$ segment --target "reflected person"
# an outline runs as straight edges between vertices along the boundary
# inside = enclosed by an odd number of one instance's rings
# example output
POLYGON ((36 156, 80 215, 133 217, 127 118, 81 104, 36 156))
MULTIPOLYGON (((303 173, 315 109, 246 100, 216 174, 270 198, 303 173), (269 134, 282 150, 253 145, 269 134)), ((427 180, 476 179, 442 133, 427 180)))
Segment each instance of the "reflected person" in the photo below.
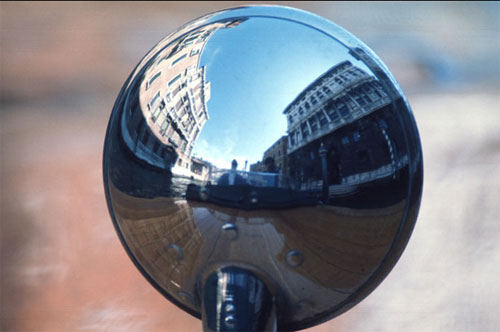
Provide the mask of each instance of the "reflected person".
POLYGON ((243 177, 237 173, 237 168, 238 164, 236 160, 234 159, 233 158, 230 171, 224 174, 220 177, 218 181, 218 185, 242 185, 247 184, 247 183, 243 177))

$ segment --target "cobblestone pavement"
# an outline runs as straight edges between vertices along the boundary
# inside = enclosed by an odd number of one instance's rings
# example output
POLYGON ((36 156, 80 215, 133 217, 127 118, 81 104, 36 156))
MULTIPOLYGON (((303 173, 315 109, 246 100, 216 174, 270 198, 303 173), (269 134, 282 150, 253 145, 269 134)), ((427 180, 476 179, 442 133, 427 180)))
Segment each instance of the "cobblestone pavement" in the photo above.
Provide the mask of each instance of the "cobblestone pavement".
MULTIPOLYGON (((0 5, 0 62, 1 66, 0 135, 0 277, 0 331, 69 331, 80 330, 103 331, 201 331, 201 322, 173 306, 148 284, 129 260, 114 231, 104 199, 101 164, 104 134, 114 99, 125 78, 139 59, 157 40, 180 24, 215 8, 200 3, 141 6, 132 2, 118 6, 107 3, 97 5, 7 4, 0 5)), ((419 127, 423 146, 425 174, 423 200, 417 225, 405 253, 384 282, 362 303, 336 319, 311 329, 317 331, 495 331, 499 327, 500 287, 497 280, 500 273, 500 91, 498 81, 500 49, 481 44, 497 61, 490 77, 474 85, 449 87, 445 83, 433 82, 435 89, 424 88, 429 77, 414 64, 404 71, 401 63, 394 62, 396 78, 400 72, 419 127)), ((364 33, 360 19, 352 16, 346 3, 339 6, 337 16, 333 15, 332 4, 295 5, 318 12, 328 5, 324 15, 341 23, 358 22, 351 31, 364 33)), ((493 25, 458 38, 492 38, 498 31, 498 19, 493 25)), ((461 19, 469 11, 459 7, 446 12, 449 19, 461 19)), ((414 30, 426 25, 411 15, 414 30)), ((355 4, 366 15, 382 15, 355 4)), ((464 57, 474 58, 478 55, 464 53, 464 57)), ((231 2, 214 6, 229 7, 231 2)), ((393 9, 399 5, 385 5, 393 9)))

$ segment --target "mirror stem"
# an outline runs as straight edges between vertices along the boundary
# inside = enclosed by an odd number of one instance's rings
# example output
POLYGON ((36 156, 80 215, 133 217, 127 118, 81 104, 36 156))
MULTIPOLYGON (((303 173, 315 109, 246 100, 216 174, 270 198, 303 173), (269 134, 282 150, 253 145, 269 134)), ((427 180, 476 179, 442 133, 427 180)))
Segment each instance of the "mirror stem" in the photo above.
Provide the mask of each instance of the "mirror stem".
POLYGON ((210 274, 205 281, 202 291, 202 313, 203 327, 204 331, 276 331, 276 310, 273 296, 262 280, 249 271, 241 268, 231 266, 222 268, 210 274))

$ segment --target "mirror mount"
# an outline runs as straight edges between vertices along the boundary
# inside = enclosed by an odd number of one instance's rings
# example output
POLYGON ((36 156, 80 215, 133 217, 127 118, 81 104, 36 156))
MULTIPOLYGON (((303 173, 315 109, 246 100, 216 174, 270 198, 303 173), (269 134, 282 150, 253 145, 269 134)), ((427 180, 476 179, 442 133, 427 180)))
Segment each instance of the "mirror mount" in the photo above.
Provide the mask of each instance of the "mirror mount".
POLYGON ((276 331, 277 325, 276 315, 275 298, 264 282, 258 277, 248 270, 233 266, 228 266, 217 270, 208 275, 202 287, 202 318, 204 331, 276 331))

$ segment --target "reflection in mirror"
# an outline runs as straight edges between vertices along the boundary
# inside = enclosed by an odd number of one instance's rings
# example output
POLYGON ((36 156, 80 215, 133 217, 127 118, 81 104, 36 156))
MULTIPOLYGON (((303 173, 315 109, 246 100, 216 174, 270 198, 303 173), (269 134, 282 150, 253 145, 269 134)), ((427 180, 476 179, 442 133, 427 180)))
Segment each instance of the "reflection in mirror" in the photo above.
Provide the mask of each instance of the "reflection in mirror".
MULTIPOLYGON (((416 125, 404 96, 388 71, 368 48, 337 26, 310 14, 283 7, 245 7, 214 13, 190 23, 164 39, 148 53, 125 84, 117 100, 109 124, 104 153, 104 178, 109 207, 118 233, 131 258, 148 280, 166 297, 191 314, 201 318, 204 292, 214 291, 204 282, 233 269, 248 271, 247 280, 259 279, 272 295, 277 311, 277 325, 284 329, 302 329, 337 316, 367 296, 382 280, 396 262, 408 240, 417 216, 422 186, 422 158, 416 125)), ((236 327, 238 317, 218 312, 236 327)))

